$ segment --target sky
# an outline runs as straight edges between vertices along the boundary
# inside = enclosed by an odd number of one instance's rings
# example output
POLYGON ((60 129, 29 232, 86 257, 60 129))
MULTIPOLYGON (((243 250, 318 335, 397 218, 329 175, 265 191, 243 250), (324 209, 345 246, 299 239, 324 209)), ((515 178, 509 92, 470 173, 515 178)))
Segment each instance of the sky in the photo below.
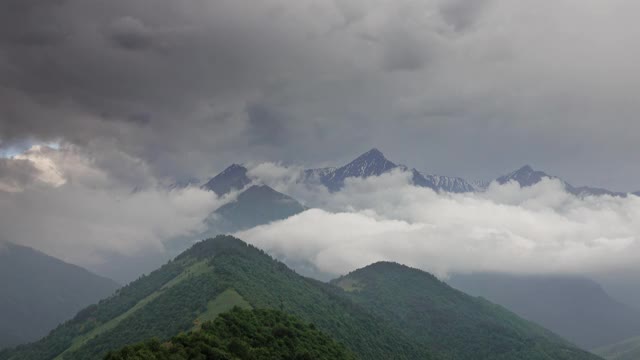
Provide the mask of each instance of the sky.
POLYGON ((391 158, 429 173, 488 180, 527 163, 579 185, 601 186, 621 191, 638 191, 640 171, 637 167, 639 64, 638 2, 623 0, 552 0, 517 2, 505 0, 337 0, 327 1, 165 0, 4 0, 0 6, 0 144, 3 150, 23 143, 68 142, 91 151, 107 145, 145 162, 156 177, 208 177, 231 162, 270 161, 309 165, 339 164, 372 147, 380 148, 391 158))
POLYGON ((321 269, 347 270, 388 253, 388 235, 402 246, 397 258, 443 275, 453 270, 542 271, 570 272, 608 271, 620 264, 635 266, 640 215, 637 198, 574 199, 551 181, 527 190, 499 185, 480 195, 440 195, 408 185, 400 173, 352 185, 340 196, 287 183, 302 168, 344 164, 374 146, 390 159, 429 174, 461 176, 471 180, 490 180, 527 164, 577 185, 599 186, 618 191, 640 191, 638 157, 640 101, 640 26, 636 18, 640 3, 626 0, 544 0, 538 1, 466 0, 179 0, 3 0, 0 4, 0 211, 0 241, 21 242, 83 266, 96 266, 112 255, 162 251, 169 240, 201 233, 205 216, 230 199, 194 188, 168 190, 170 184, 190 178, 207 179, 232 163, 250 163, 254 176, 315 208, 297 217, 240 235, 285 256, 303 255, 321 269), (309 222, 352 229, 349 243, 339 234, 325 240, 295 231, 309 222), (336 243, 351 247, 353 254, 367 250, 363 258, 336 257, 336 243), (296 254, 292 232, 317 247, 296 254), (420 263, 415 254, 436 256, 443 262, 420 263), (467 246, 473 257, 453 251, 467 246), (419 238, 433 239, 416 248, 419 238), (502 214, 498 219, 477 214, 502 214))

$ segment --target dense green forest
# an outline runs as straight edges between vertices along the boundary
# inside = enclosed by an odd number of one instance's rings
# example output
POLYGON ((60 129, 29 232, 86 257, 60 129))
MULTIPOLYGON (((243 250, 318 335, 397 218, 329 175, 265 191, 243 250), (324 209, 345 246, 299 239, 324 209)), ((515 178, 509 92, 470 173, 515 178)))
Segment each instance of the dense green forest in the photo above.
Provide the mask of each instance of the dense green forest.
POLYGON ((0 353, 0 360, 60 360, 94 359, 102 357, 109 351, 153 338, 164 340, 183 332, 199 328, 201 324, 234 307, 280 310, 313 324, 320 330, 342 343, 360 359, 514 359, 598 359, 596 357, 577 349, 554 335, 494 305, 456 291, 424 272, 397 266, 372 266, 328 284, 303 277, 258 249, 230 236, 219 236, 198 243, 158 270, 121 289, 116 295, 84 310, 39 342, 0 353))
POLYGON ((217 317, 215 321, 202 324, 201 329, 174 337, 169 341, 164 342, 154 339, 135 345, 127 346, 120 350, 108 353, 104 360, 140 360, 151 359, 156 360, 207 359, 230 360, 234 359, 249 360, 270 360, 274 359, 291 360, 355 360, 355 356, 342 345, 318 330, 313 325, 305 323, 296 318, 276 310, 242 310, 238 307, 217 317))
POLYGON ((579 349, 557 336, 539 326, 524 320, 503 308, 480 298, 474 298, 450 287, 436 278, 431 274, 395 263, 381 262, 365 267, 332 282, 345 290, 350 299, 405 333, 418 343, 425 344, 441 358, 448 359, 517 359, 521 360, 534 359, 598 359, 595 355, 579 349))

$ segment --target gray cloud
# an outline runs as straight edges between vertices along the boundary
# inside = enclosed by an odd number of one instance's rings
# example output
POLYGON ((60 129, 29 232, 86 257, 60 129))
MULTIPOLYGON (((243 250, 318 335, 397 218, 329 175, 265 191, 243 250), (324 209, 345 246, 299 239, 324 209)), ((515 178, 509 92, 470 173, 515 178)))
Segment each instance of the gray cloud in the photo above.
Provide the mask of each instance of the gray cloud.
POLYGON ((10 192, 21 191, 26 186, 30 185, 36 177, 38 173, 37 169, 33 166, 31 162, 27 160, 13 160, 0 158, 0 191, 10 192))
POLYGON ((474 25, 479 16, 490 0, 477 0, 473 1, 457 0, 450 0, 441 2, 440 10, 445 22, 449 24, 455 31, 463 31, 474 25))
MULTIPOLYGON (((190 239, 205 230, 204 219, 216 208, 229 199, 218 199, 213 193, 194 187, 170 190, 158 183, 141 161, 106 146, 95 146, 93 153, 86 153, 76 146, 66 145, 58 150, 44 147, 35 147, 13 159, 0 159, 0 210, 3 215, 0 221, 0 242, 7 241, 33 247, 64 260, 84 266, 100 268, 108 260, 128 258, 139 260, 143 254, 155 259, 165 257, 165 243, 181 237, 190 239)), ((102 267, 113 272, 117 265, 102 267)))
POLYGON ((258 4, 246 2, 145 0, 100 2, 92 0, 10 0, 3 2, 0 19, 0 138, 4 147, 27 138, 45 141, 61 139, 84 147, 101 140, 148 164, 155 176, 203 177, 233 161, 266 160, 313 164, 339 163, 370 147, 380 147, 393 159, 431 172, 485 179, 529 162, 574 183, 606 186, 619 190, 638 190, 635 151, 640 130, 637 120, 640 52, 632 45, 638 42, 637 22, 630 14, 636 13, 638 5, 621 0, 606 2, 569 0, 536 2, 432 0, 424 2, 340 0, 322 3, 269 0, 258 4))
POLYGON ((21 46, 41 46, 52 45, 60 42, 64 36, 64 26, 54 15, 55 11, 63 4, 65 0, 54 0, 50 1, 36 0, 21 1, 19 0, 7 0, 0 4, 0 44, 6 47, 21 46))
POLYGON ((425 65, 428 60, 428 51, 431 51, 426 43, 417 39, 424 37, 424 35, 409 34, 406 30, 394 30, 386 41, 387 45, 383 58, 383 68, 389 71, 400 70, 413 71, 421 69, 425 65))
POLYGON ((153 44, 154 37, 153 35, 153 31, 143 24, 139 19, 130 16, 126 16, 114 20, 110 25, 108 29, 108 37, 115 45, 127 50, 142 50, 150 48, 153 44))

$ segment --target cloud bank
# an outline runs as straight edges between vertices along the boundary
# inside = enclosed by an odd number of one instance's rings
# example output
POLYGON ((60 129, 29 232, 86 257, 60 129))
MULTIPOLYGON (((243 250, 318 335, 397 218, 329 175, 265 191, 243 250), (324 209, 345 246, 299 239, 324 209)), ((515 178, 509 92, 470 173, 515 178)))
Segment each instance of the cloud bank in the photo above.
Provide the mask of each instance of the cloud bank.
MULTIPOLYGON (((410 173, 399 171, 365 179, 348 179, 342 192, 331 193, 317 183, 303 181, 302 167, 288 167, 273 163, 255 163, 247 173, 257 183, 264 183, 299 200, 311 209, 291 218, 240 232, 237 236, 265 250, 307 274, 325 278, 336 276, 377 261, 396 261, 432 272, 442 277, 459 272, 500 272, 526 274, 597 274, 640 270, 640 197, 621 198, 605 196, 579 198, 566 192, 559 181, 547 179, 531 187, 521 188, 515 182, 502 185, 494 183, 483 193, 446 194, 412 186, 410 173)), ((207 230, 205 219, 219 206, 234 199, 235 194, 222 198, 196 187, 176 188, 157 178, 144 162, 116 149, 109 143, 96 142, 88 148, 65 143, 57 147, 35 146, 25 152, 0 162, 0 239, 31 246, 71 262, 113 272, 105 262, 119 256, 120 261, 137 258, 151 260, 168 256, 167 246, 175 239, 185 240, 183 247, 207 230)))
POLYGON ((377 261, 395 261, 429 271, 443 277, 453 272, 500 272, 526 274, 590 274, 625 269, 637 270, 640 258, 640 197, 632 196, 627 198, 599 197, 578 198, 565 192, 560 181, 546 180, 530 188, 521 188, 515 182, 503 185, 492 184, 485 193, 469 194, 438 194, 429 189, 415 187, 409 184, 409 173, 396 172, 366 179, 350 179, 342 192, 324 195, 324 210, 312 209, 282 221, 240 232, 238 236, 290 263, 322 274, 339 275, 377 261))
POLYGON ((165 243, 178 237, 194 237, 206 229, 203 221, 213 210, 229 199, 218 199, 214 193, 192 187, 170 190, 152 177, 140 161, 112 149, 98 146, 93 156, 80 150, 75 146, 67 144, 58 149, 38 145, 12 159, 0 159, 0 175, 4 172, 1 166, 22 169, 18 174, 26 174, 21 178, 0 177, 0 241, 8 241, 37 248, 49 254, 73 263, 89 267, 100 264, 111 256, 133 256, 152 253, 162 254, 165 250, 165 243))

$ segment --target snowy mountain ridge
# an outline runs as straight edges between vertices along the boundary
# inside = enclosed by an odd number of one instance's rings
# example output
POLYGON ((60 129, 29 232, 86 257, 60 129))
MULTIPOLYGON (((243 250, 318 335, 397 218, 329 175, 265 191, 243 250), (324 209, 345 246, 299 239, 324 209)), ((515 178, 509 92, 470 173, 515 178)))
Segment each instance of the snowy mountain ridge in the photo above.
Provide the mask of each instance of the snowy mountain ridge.
MULTIPOLYGON (((499 177, 492 181, 468 181, 463 178, 430 174, 424 174, 415 169, 389 161, 380 150, 373 148, 343 166, 308 169, 304 171, 299 181, 311 184, 323 184, 330 192, 336 192, 342 189, 347 178, 366 178, 372 176, 378 176, 396 169, 412 172, 412 183, 417 186, 430 188, 437 192, 450 193, 484 192, 492 182, 503 184, 516 181, 521 187, 531 187, 546 178, 559 180, 568 192, 579 197, 596 196, 606 196, 627 197, 629 193, 611 191, 606 189, 586 186, 577 187, 572 185, 560 178, 535 169, 529 165, 525 165, 514 171, 499 177)), ((233 164, 207 182, 202 188, 216 192, 220 196, 234 190, 240 190, 253 182, 247 175, 248 169, 241 165, 233 164)), ((640 192, 637 192, 633 195, 640 196, 640 192)))

